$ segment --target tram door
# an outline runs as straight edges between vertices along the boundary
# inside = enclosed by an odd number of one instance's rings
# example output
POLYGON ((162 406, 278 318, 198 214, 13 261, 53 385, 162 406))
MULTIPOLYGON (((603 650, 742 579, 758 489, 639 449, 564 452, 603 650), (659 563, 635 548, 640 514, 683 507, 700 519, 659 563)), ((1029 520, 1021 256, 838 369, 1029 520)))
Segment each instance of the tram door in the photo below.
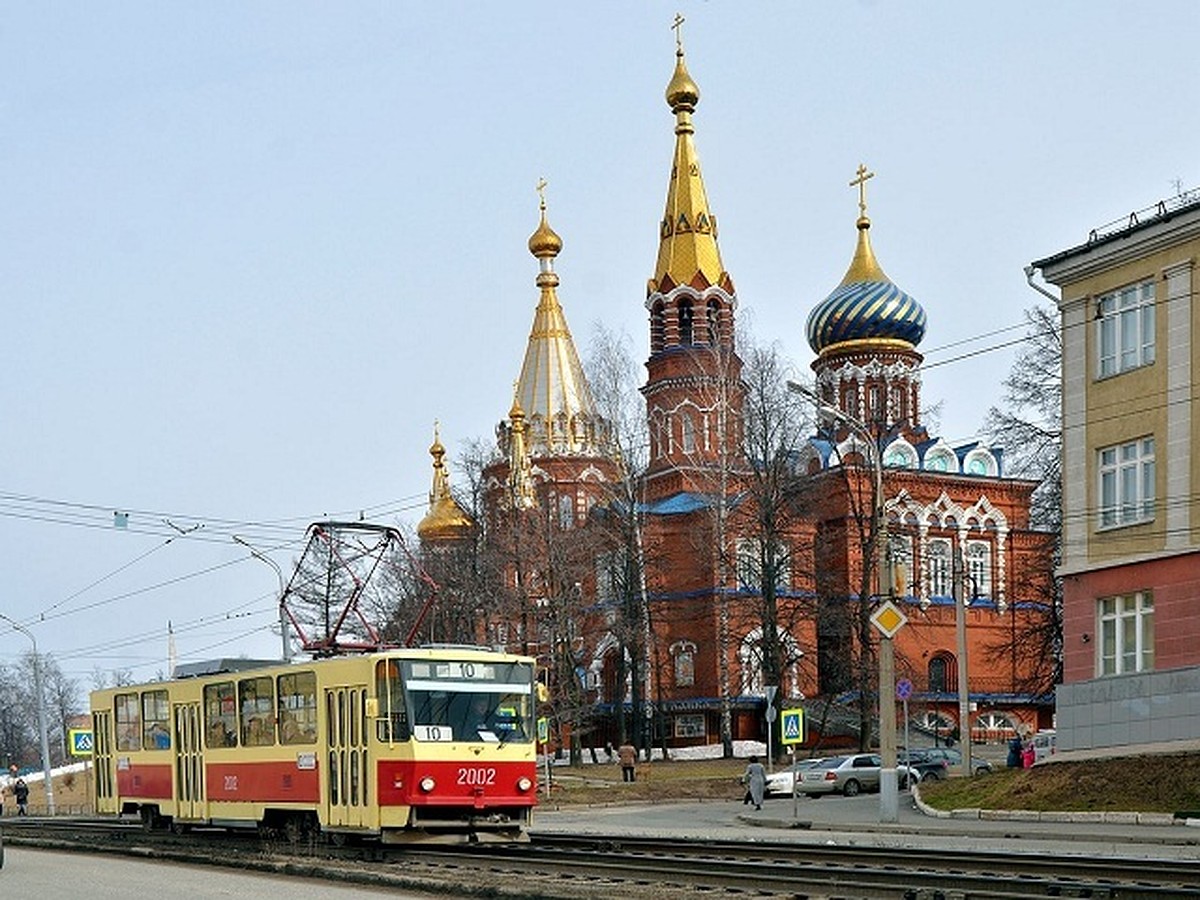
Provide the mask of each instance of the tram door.
POLYGON ((175 760, 174 783, 176 803, 176 817, 191 821, 205 817, 204 763, 201 744, 201 704, 197 703, 175 704, 173 712, 175 760))
POLYGON ((327 742, 326 777, 324 804, 326 808, 325 822, 332 827, 374 827, 369 807, 372 802, 368 763, 366 717, 366 685, 328 687, 325 692, 325 709, 328 738, 327 742))
POLYGON ((115 794, 115 780, 112 733, 111 726, 111 713, 106 710, 93 712, 93 766, 95 777, 95 813, 114 813, 118 811, 118 804, 115 794))

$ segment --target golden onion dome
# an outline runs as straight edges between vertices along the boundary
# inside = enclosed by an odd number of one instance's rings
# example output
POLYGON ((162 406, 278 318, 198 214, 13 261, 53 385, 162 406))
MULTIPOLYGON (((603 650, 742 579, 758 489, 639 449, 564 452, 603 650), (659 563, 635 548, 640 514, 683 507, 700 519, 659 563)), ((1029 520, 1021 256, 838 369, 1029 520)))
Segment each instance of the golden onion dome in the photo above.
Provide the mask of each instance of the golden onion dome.
POLYGON ((557 234, 548 224, 546 214, 546 208, 544 198, 540 205, 541 214, 539 226, 531 236, 528 243, 529 249, 533 256, 540 259, 556 257, 561 250, 563 245, 562 239, 557 234))
POLYGON ((433 459, 433 481, 430 493, 428 511, 417 526, 418 537, 424 542, 443 542, 461 540, 468 537, 474 523, 457 502, 450 491, 448 475, 444 462, 445 448, 441 443, 435 424, 435 439, 429 451, 433 459))
POLYGON ((677 61, 674 73, 666 89, 665 96, 668 104, 675 113, 681 110, 693 111, 699 99, 699 88, 688 72, 684 60, 683 50, 680 46, 677 50, 677 61))

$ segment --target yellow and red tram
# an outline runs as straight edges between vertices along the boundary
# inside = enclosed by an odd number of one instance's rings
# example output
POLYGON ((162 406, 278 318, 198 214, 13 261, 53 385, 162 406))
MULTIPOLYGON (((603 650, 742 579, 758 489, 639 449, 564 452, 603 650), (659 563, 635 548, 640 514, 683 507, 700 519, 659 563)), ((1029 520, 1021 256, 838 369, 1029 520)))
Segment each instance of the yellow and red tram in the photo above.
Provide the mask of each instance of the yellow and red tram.
POLYGON ((220 826, 278 831, 293 839, 318 832, 338 838, 356 836, 393 843, 425 839, 456 841, 524 839, 537 795, 534 659, 470 647, 436 646, 393 650, 290 664, 236 660, 179 668, 175 680, 102 689, 91 694, 97 813, 139 816, 146 827, 220 826))

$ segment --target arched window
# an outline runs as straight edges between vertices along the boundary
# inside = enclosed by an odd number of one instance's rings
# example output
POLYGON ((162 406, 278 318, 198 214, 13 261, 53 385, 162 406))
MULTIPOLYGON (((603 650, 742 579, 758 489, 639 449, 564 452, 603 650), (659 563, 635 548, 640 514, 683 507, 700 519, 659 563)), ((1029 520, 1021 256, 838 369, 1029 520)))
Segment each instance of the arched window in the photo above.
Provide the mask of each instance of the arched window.
POLYGON ((664 345, 664 311, 662 302, 658 301, 653 304, 650 314, 650 327, 651 353, 662 352, 664 345))
POLYGON ((707 304, 707 340, 710 345, 714 347, 718 346, 720 342, 721 332, 721 325, 720 321, 721 307, 717 300, 709 300, 707 304))
POLYGON ((681 435, 682 451, 685 453, 694 453, 696 449, 696 432, 695 425, 692 415, 683 412, 681 424, 681 435))
POLYGON ((692 686, 695 681, 695 659, 696 645, 689 641, 684 640, 673 644, 670 651, 673 661, 675 687, 683 687, 692 686))
POLYGON ((944 539, 934 539, 929 541, 926 554, 926 574, 931 597, 943 597, 950 596, 951 590, 951 546, 949 541, 944 539))
POLYGON ((691 300, 683 299, 679 301, 677 309, 679 341, 680 346, 690 346, 693 342, 693 326, 694 312, 691 300))
POLYGON ((970 597, 992 597, 991 560, 991 545, 984 541, 969 541, 966 545, 966 565, 970 583, 965 587, 970 597))
POLYGON ((939 652, 928 661, 928 683, 930 692, 939 693, 949 693, 957 691, 957 670, 954 657, 947 653, 939 652))

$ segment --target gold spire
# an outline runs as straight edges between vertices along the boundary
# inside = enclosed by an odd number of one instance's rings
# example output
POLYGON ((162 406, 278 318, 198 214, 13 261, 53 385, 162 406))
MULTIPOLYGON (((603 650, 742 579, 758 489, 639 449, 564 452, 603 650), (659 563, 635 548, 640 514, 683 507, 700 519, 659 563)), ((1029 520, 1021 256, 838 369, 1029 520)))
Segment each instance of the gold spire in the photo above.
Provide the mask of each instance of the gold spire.
POLYGON ((651 291, 665 291, 682 284, 692 284, 702 289, 728 278, 722 266, 717 241, 717 221, 710 209, 693 140, 694 128, 690 117, 699 100, 699 89, 686 68, 680 28, 684 19, 677 15, 673 27, 676 31, 676 66, 665 93, 667 102, 676 117, 676 143, 664 216, 660 226, 660 246, 651 291))
POLYGON ((538 185, 540 200, 540 223, 529 242, 530 252, 539 259, 539 272, 536 281, 540 294, 520 375, 515 387, 514 410, 519 408, 526 418, 524 438, 527 452, 534 456, 553 455, 602 455, 602 435, 593 399, 556 290, 559 280, 551 266, 563 243, 548 224, 544 194, 545 183, 543 179, 538 185))
POLYGON ((536 502, 532 481, 531 464, 525 438, 526 434, 525 416, 515 387, 513 404, 509 414, 511 432, 508 481, 510 501, 514 509, 525 509, 532 508, 536 502))
POLYGON ((869 238, 870 220, 866 213, 866 181, 876 174, 868 171, 865 165, 860 163, 856 173, 856 178, 850 182, 849 186, 859 188, 859 216, 857 220, 858 238, 855 254, 840 285, 862 282, 885 282, 890 281, 879 265, 874 255, 869 238))
POLYGON ((434 475, 429 497, 429 510, 417 527, 418 537, 423 541, 446 541, 465 537, 474 524, 454 498, 450 490, 448 476, 444 461, 445 449, 440 440, 437 423, 435 422, 434 441, 429 450, 433 460, 434 475))

